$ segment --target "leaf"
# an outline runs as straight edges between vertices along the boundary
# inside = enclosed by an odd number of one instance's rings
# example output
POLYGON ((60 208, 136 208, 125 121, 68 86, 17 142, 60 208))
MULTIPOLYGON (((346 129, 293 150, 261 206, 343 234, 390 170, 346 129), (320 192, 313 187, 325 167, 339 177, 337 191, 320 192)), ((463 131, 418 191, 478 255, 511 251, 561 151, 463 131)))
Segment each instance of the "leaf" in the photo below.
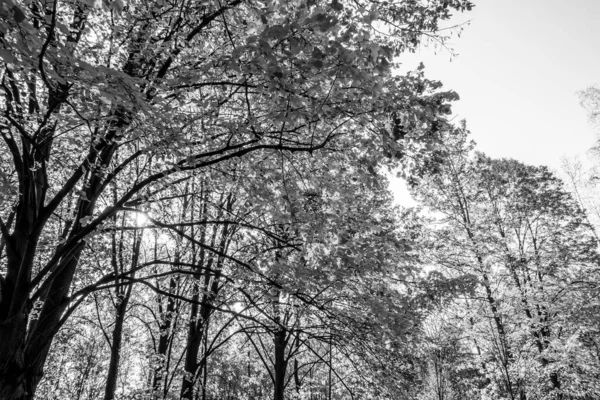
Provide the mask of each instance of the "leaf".
POLYGON ((92 219, 94 217, 90 216, 88 216, 81 218, 79 221, 82 227, 83 227, 87 226, 92 219))
POLYGON ((311 55, 313 59, 320 59, 324 58, 324 55, 322 51, 317 47, 315 47, 311 55))
POLYGON ((339 1, 340 0, 333 0, 332 3, 332 8, 337 11, 341 11, 345 8, 344 7, 339 1))
POLYGON ((12 9, 15 21, 20 24, 21 23, 26 19, 25 15, 21 9, 16 5, 14 5, 12 9))
POLYGON ((11 52, 5 49, 0 49, 0 59, 4 60, 7 64, 15 64, 17 61, 15 57, 13 56, 11 52))
POLYGON ((322 60, 316 59, 311 59, 310 62, 311 65, 316 68, 319 69, 323 68, 324 64, 322 60))
POLYGON ((284 37, 288 34, 289 30, 289 28, 284 27, 281 25, 275 25, 271 27, 270 27, 267 32, 268 36, 275 39, 280 39, 284 37))
POLYGON ((110 9, 116 13, 117 14, 121 14, 122 11, 124 6, 123 0, 113 0, 110 5, 110 9))
POLYGON ((300 41, 297 39, 292 37, 292 38, 289 39, 290 49, 292 55, 297 55, 301 52, 300 41))

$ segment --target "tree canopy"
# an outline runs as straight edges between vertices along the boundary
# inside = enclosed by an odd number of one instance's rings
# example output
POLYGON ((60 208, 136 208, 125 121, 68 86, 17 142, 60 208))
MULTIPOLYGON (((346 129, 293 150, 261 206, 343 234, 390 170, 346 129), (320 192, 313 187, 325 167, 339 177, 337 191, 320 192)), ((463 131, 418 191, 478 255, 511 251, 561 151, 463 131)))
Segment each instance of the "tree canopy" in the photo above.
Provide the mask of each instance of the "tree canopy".
MULTIPOLYGON (((452 14, 472 10, 470 0, 317 1, 169 0, 7 0, 0 4, 0 399, 423 399, 587 399, 599 396, 597 233, 593 215, 575 189, 572 196, 549 169, 477 153, 464 124, 453 124, 449 116, 458 94, 429 79, 423 66, 405 74, 397 73, 404 56, 431 42, 445 44, 451 32, 444 24, 452 14), (422 207, 409 209, 395 206, 387 177, 391 170, 405 178, 422 207)), ((571 186, 580 182, 573 171, 571 186)))

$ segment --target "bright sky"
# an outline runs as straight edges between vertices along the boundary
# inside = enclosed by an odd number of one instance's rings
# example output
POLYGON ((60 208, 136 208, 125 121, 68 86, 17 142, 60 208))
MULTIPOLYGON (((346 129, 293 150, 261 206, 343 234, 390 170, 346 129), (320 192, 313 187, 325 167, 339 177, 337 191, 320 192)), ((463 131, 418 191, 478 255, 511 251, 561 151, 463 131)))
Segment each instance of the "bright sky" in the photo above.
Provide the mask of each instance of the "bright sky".
POLYGON ((509 157, 534 165, 542 164, 558 169, 561 157, 579 155, 585 158, 585 153, 594 143, 597 134, 588 122, 585 111, 580 107, 577 92, 600 81, 600 0, 473 0, 477 7, 464 15, 456 15, 455 24, 470 18, 471 24, 465 27, 460 37, 452 37, 451 44, 458 56, 451 60, 448 51, 440 51, 435 55, 432 48, 423 48, 419 54, 405 58, 404 65, 409 69, 415 68, 419 61, 424 61, 426 77, 441 80, 446 88, 456 90, 462 99, 453 106, 457 121, 464 118, 480 150, 493 157, 509 157))

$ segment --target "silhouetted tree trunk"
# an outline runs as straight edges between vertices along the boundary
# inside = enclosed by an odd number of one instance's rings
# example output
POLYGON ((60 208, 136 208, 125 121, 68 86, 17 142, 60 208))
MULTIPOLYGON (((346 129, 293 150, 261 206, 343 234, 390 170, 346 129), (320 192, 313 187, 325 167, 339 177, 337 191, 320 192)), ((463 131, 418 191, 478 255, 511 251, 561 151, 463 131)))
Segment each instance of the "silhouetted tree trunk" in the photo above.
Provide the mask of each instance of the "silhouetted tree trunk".
MULTIPOLYGON (((163 381, 163 375, 168 372, 166 368, 168 354, 167 353, 171 337, 169 333, 171 329, 176 308, 175 298, 167 296, 166 301, 166 307, 162 308, 162 299, 159 298, 159 314, 161 318, 159 322, 159 334, 158 345, 156 350, 157 364, 154 370, 152 384, 152 389, 156 398, 162 391, 162 399, 167 395, 167 388, 163 381)), ((175 293, 177 286, 177 279, 172 275, 169 280, 169 293, 175 293)), ((176 255, 176 265, 180 256, 176 255)))
MULTIPOLYGON (((199 268, 195 277, 197 281, 193 288, 192 302, 188 327, 187 341, 184 365, 184 374, 181 389, 181 399, 190 400, 194 399, 194 384, 201 369, 206 367, 206 357, 199 363, 198 358, 206 329, 212 310, 213 303, 220 289, 221 270, 224 260, 220 255, 208 254, 203 247, 200 251, 199 268)), ((225 223, 220 231, 215 226, 211 240, 210 247, 215 248, 218 233, 220 233, 219 242, 217 248, 221 254, 226 254, 231 234, 229 224, 225 223)), ((231 193, 222 204, 226 210, 231 211, 234 201, 231 193)), ((205 229, 201 234, 201 243, 205 241, 205 229)), ((206 216, 206 201, 202 215, 206 216)))
POLYGON ((274 376, 274 400, 284 400, 285 383, 285 379, 287 367, 287 360, 285 355, 287 343, 287 329, 281 327, 274 332, 274 349, 275 353, 274 376))
MULTIPOLYGON (((117 383, 124 323, 128 305, 131 295, 133 284, 131 282, 124 284, 128 280, 119 280, 122 285, 116 286, 116 303, 115 307, 116 317, 112 335, 111 351, 104 396, 104 400, 114 400, 117 383)), ((138 266, 142 238, 143 234, 143 230, 139 233, 135 231, 134 246, 131 264, 131 270, 133 270, 138 266)), ((116 267, 116 262, 115 254, 116 248, 114 234, 113 237, 113 267, 116 267)), ((122 260, 121 260, 121 273, 124 272, 122 260)), ((136 273, 132 273, 132 279, 136 273)))

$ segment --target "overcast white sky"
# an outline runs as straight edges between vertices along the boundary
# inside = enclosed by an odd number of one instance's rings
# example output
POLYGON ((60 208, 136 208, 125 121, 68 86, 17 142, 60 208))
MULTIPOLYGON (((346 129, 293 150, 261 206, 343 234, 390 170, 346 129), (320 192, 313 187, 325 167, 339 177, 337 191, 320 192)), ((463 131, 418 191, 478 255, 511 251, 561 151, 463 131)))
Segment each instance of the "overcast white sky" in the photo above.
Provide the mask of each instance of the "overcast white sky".
POLYGON ((418 65, 419 60, 424 61, 428 78, 441 80, 446 88, 456 90, 462 99, 452 106, 457 120, 464 118, 480 150, 493 157, 509 157, 534 165, 542 164, 559 169, 561 156, 583 155, 593 144, 597 135, 588 122, 585 111, 580 107, 577 92, 600 81, 600 0, 474 0, 476 7, 469 13, 455 17, 457 23, 470 18, 471 24, 465 27, 460 37, 452 37, 451 44, 457 54, 452 60, 448 52, 440 51, 435 56, 431 48, 423 48, 420 53, 405 58, 404 66, 411 70, 418 65))

